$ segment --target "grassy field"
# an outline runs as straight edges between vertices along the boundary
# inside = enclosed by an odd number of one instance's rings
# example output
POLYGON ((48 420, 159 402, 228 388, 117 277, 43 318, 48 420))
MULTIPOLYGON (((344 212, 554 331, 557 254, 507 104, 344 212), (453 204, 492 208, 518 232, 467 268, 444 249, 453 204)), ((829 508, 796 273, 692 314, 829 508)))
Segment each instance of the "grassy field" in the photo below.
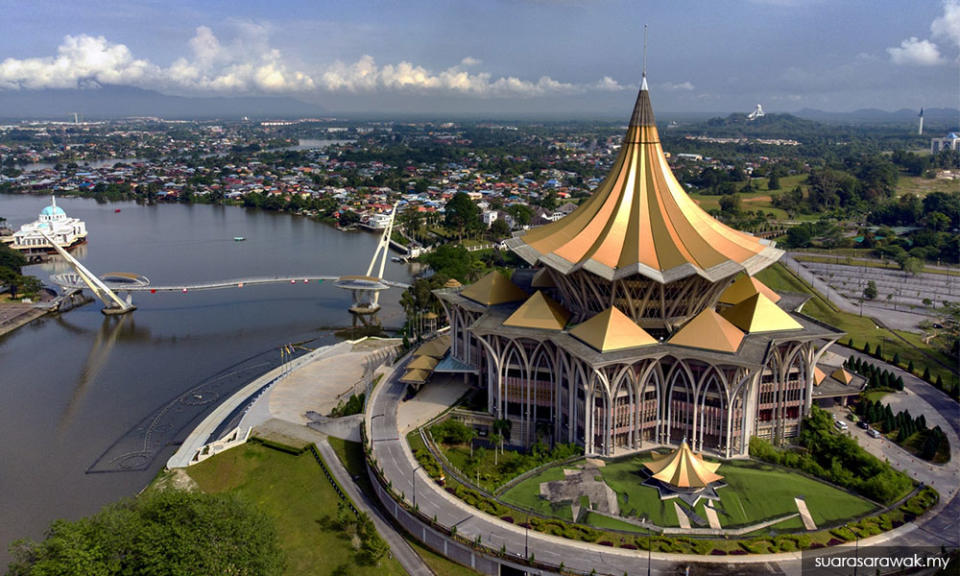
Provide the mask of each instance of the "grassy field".
POLYGON ((384 558, 378 565, 363 565, 348 536, 334 525, 339 498, 310 451, 296 456, 254 443, 248 443, 211 458, 188 469, 188 473, 205 493, 232 492, 253 502, 276 523, 281 545, 287 556, 287 574, 292 576, 343 573, 374 576, 401 575, 406 573, 396 560, 384 558))
POLYGON ((562 466, 548 468, 540 473, 521 482, 500 496, 500 499, 509 504, 528 509, 534 510, 542 515, 556 517, 566 520, 572 520, 570 504, 553 504, 539 496, 539 484, 546 482, 562 480, 564 476, 562 466))
MULTIPOLYGON (((831 523, 868 514, 874 507, 870 502, 844 491, 794 472, 770 465, 748 461, 729 461, 722 464, 719 472, 728 486, 719 490, 720 501, 717 506, 721 524, 726 527, 742 526, 797 512, 794 497, 804 497, 816 523, 831 523)), ((644 462, 649 460, 649 455, 640 455, 609 463, 599 470, 606 484, 617 493, 621 514, 638 518, 647 517, 658 526, 679 527, 673 501, 660 501, 657 489, 642 484, 646 476, 642 471, 644 462)), ((561 479, 563 475, 560 466, 548 470, 519 484, 503 495, 502 499, 509 503, 534 509, 545 515, 557 515, 552 505, 539 496, 539 483, 561 479)), ((595 514, 588 514, 586 523, 599 528, 643 532, 639 527, 595 514)), ((696 507, 696 512, 704 519, 703 501, 696 507)), ((791 526, 787 521, 777 529, 786 529, 791 526)), ((568 519, 570 506, 564 506, 568 519)))
POLYGON ((639 456, 609 463, 600 470, 604 482, 617 493, 618 503, 622 515, 631 516, 638 518, 646 517, 654 523, 660 526, 674 527, 679 526, 674 506, 672 501, 665 502, 660 500, 658 491, 654 488, 642 485, 645 476, 642 472, 643 467, 642 462, 651 460, 649 455, 639 456))
MULTIPOLYGON (((767 519, 797 512, 794 497, 803 497, 814 520, 818 525, 827 524, 864 515, 873 510, 875 505, 859 497, 842 490, 791 471, 765 464, 748 461, 730 461, 722 465, 718 473, 724 476, 727 487, 719 490, 720 503, 717 507, 721 524, 727 527, 748 525, 767 519)), ((697 507, 697 513, 704 517, 702 501, 697 507)))
POLYGON ((911 194, 922 197, 933 192, 955 193, 960 185, 957 181, 924 178, 919 176, 908 176, 901 174, 898 179, 896 189, 897 196, 911 194))
POLYGON ((910 343, 905 343, 892 331, 878 327, 872 318, 844 312, 835 309, 823 297, 812 290, 809 286, 780 264, 776 264, 757 274, 757 278, 775 291, 785 291, 812 294, 812 298, 803 306, 802 311, 806 314, 846 333, 847 337, 841 339, 842 344, 846 344, 852 339, 855 349, 862 350, 865 343, 869 343, 873 351, 880 344, 888 361, 895 354, 899 355, 903 368, 912 360, 921 374, 924 366, 928 366, 934 380, 939 374, 948 385, 956 385, 957 377, 951 370, 931 360, 926 354, 934 356, 950 366, 950 359, 939 350, 923 342, 919 336, 903 333, 910 343))
MULTIPOLYGON (((376 496, 366 472, 363 449, 360 443, 340 439, 328 436, 328 442, 352 477, 360 479, 356 481, 362 491, 369 497, 375 500, 376 496)), ((474 576, 480 573, 451 561, 425 547, 404 534, 405 539, 437 576, 474 576)))
MULTIPOLYGON (((862 260, 852 260, 841 256, 821 255, 802 255, 794 255, 796 260, 803 262, 807 262, 833 264, 841 264, 860 267, 899 270, 900 266, 895 262, 876 259, 868 261, 862 260)), ((925 266, 921 269, 923 273, 960 277, 960 270, 951 270, 935 268, 929 266, 925 266)), ((870 258, 870 255, 864 255, 860 258, 870 258)))

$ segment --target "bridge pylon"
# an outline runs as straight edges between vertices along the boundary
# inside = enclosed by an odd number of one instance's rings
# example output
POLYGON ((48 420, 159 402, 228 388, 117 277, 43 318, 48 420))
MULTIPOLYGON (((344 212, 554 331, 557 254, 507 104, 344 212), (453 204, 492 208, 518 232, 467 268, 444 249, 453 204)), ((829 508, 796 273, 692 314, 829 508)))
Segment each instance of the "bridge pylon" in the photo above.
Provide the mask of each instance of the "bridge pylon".
POLYGON ((85 267, 71 255, 50 236, 40 229, 40 233, 54 248, 75 270, 84 283, 105 306, 101 311, 104 315, 116 315, 129 313, 136 309, 129 294, 125 300, 121 298, 99 278, 85 267))
POLYGON ((353 303, 349 309, 351 313, 359 316, 372 315, 380 309, 379 300, 379 292, 390 287, 384 282, 383 276, 388 255, 391 237, 399 203, 395 203, 393 207, 390 218, 380 238, 365 275, 361 276, 343 276, 338 279, 335 286, 352 291, 353 303), (377 276, 373 276, 374 270, 380 261, 377 276))

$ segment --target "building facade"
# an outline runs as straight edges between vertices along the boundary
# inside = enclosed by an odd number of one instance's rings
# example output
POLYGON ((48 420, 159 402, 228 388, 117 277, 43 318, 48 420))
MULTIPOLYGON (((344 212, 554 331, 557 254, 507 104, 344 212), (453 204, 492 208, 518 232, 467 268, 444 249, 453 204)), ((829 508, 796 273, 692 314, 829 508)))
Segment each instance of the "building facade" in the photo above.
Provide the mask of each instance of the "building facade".
POLYGON ((506 275, 495 271, 469 287, 452 286, 437 291, 451 326, 451 356, 486 388, 489 413, 512 421, 511 442, 524 446, 541 441, 578 443, 586 453, 609 456, 659 445, 679 445, 686 439, 693 449, 729 457, 746 455, 752 434, 775 441, 795 435, 811 404, 817 360, 842 334, 796 313, 804 298, 781 297, 752 277, 783 255, 772 243, 732 229, 711 217, 689 198, 670 170, 661 148, 645 78, 621 149, 608 176, 587 200, 566 217, 506 241, 506 245, 531 266, 506 275))

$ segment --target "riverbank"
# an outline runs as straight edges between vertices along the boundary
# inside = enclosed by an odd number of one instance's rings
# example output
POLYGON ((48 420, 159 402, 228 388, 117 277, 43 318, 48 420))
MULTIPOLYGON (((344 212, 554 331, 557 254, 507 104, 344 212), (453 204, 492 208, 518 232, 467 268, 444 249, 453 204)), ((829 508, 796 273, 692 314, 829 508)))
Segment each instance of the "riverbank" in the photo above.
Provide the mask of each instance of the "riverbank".
POLYGON ((47 314, 51 310, 46 308, 38 308, 35 304, 18 302, 4 301, 0 301, 0 337, 1 337, 47 314))

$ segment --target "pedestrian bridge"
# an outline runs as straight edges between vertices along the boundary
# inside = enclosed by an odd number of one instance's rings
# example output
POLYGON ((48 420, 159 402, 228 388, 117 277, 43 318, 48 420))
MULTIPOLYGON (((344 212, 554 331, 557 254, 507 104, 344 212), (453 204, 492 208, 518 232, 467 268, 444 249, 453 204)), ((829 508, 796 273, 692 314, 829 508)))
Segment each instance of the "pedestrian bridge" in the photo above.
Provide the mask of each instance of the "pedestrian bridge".
MULTIPOLYGON (((262 276, 177 284, 154 285, 144 276, 126 273, 111 273, 99 277, 105 286, 116 292, 177 292, 186 293, 196 291, 216 290, 282 284, 301 284, 333 282, 339 287, 371 290, 392 288, 406 289, 410 284, 371 277, 319 275, 279 276, 262 276)), ((69 272, 52 276, 52 280, 64 289, 85 289, 87 285, 80 274, 69 272)))
POLYGON ((379 292, 393 287, 405 289, 409 284, 384 279, 383 277, 397 205, 394 205, 390 220, 379 241, 365 275, 320 275, 312 274, 293 276, 260 276, 209 281, 155 285, 146 276, 123 272, 115 272, 97 276, 85 267, 44 232, 40 232, 56 250, 72 267, 74 271, 55 275, 51 278, 64 290, 78 290, 89 289, 104 303, 103 314, 124 314, 134 310, 131 292, 182 292, 216 290, 282 284, 305 284, 331 281, 336 286, 350 291, 353 295, 353 304, 349 311, 359 315, 369 315, 379 310, 379 292), (379 262, 378 276, 372 275, 379 262), (125 298, 118 297, 117 292, 125 294, 125 298))

